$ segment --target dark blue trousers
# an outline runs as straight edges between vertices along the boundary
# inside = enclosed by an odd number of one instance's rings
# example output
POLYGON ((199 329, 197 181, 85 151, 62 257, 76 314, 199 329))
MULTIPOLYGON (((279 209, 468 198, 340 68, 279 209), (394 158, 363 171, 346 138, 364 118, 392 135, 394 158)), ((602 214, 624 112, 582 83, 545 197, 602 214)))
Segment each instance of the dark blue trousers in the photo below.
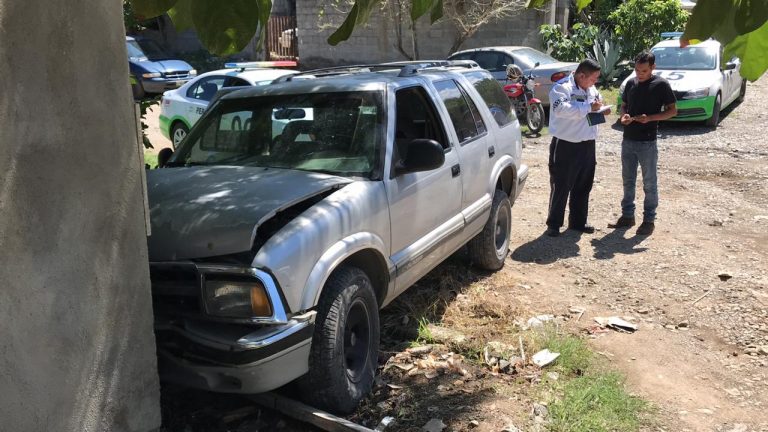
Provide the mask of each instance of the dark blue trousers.
POLYGON ((551 193, 549 202, 548 217, 546 223, 548 227, 558 229, 563 226, 566 204, 569 203, 569 227, 580 228, 587 224, 589 195, 593 185, 596 164, 595 141, 591 140, 579 142, 571 142, 553 137, 550 147, 549 158, 549 166, 551 193))

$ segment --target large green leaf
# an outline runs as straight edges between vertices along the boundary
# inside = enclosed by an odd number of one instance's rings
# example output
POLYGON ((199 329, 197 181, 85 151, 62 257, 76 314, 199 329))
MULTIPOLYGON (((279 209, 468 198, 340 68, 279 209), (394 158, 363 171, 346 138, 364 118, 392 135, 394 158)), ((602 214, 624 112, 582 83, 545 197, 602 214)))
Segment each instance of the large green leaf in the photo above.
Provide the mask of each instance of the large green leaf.
POLYGON ((443 14, 443 0, 437 0, 436 3, 431 10, 430 20, 431 24, 442 18, 443 14))
POLYGON ((364 25, 367 21, 375 4, 376 4, 375 0, 356 0, 351 10, 342 24, 327 40, 329 44, 334 46, 343 41, 347 40, 358 25, 364 25))
POLYGON ((768 19, 768 2, 765 0, 741 0, 740 6, 735 17, 735 25, 739 34, 745 34, 756 30, 762 26, 768 19))
POLYGON ((550 2, 550 0, 527 0, 526 4, 526 8, 542 8, 542 7, 550 2))
POLYGON ((194 23, 192 19, 192 14, 191 10, 192 0, 178 0, 174 7, 168 11, 168 13, 177 31, 179 32, 190 29, 194 29, 194 23))
POLYGON ((415 21, 426 13, 431 11, 431 21, 434 22, 442 16, 442 0, 413 0, 412 4, 411 13, 411 19, 415 21), (435 12, 439 10, 439 16, 435 17, 436 16, 435 12))
POLYGON ((130 0, 131 6, 137 18, 143 20, 159 16, 173 7, 177 0, 130 0))
POLYGON ((263 30, 266 25, 264 17, 268 18, 271 7, 271 0, 229 0, 222 2, 216 2, 208 0, 191 0, 191 15, 194 26, 202 43, 210 52, 221 56, 233 54, 242 50, 251 40, 259 28, 263 30), (267 13, 262 13, 265 8, 267 13))
POLYGON ((591 0, 576 0, 577 11, 580 12, 593 1, 591 0))
POLYGON ((751 81, 757 80, 768 68, 768 21, 755 31, 737 37, 729 44, 725 48, 723 56, 726 60, 735 56, 739 57, 742 62, 740 72, 743 77, 751 81))

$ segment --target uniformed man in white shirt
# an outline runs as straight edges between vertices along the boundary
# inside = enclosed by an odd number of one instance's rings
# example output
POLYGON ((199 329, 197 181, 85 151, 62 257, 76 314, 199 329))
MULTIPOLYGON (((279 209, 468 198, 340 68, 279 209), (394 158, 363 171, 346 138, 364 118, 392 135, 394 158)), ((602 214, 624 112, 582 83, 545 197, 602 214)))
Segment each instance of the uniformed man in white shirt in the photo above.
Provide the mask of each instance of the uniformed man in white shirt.
POLYGON ((600 76, 600 65, 593 60, 588 59, 581 62, 574 73, 556 83, 549 94, 551 103, 549 130, 553 138, 550 146, 549 165, 551 191, 549 205, 546 234, 553 237, 558 236, 563 225, 566 205, 569 204, 569 221, 568 228, 585 233, 593 233, 595 228, 587 223, 589 195, 593 185, 596 164, 595 141, 598 131, 598 124, 610 110, 600 112, 603 105, 598 91, 594 86, 600 76))

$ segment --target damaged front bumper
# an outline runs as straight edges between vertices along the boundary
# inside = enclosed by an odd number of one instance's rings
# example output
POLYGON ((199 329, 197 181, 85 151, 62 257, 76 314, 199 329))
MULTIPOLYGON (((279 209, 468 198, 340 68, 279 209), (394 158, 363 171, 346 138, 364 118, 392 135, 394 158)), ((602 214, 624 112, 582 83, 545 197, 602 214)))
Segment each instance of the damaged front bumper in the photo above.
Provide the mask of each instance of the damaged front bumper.
POLYGON ((152 284, 159 372, 162 380, 212 391, 232 393, 258 393, 273 390, 307 373, 310 345, 314 331, 315 311, 289 316, 275 282, 269 274, 254 268, 210 265, 188 262, 150 263, 152 284), (209 314, 202 295, 207 278, 251 278, 260 281, 265 286, 272 308, 272 316, 248 318, 223 318, 209 314))
POLYGON ((161 378, 165 381, 173 382, 183 385, 213 391, 231 393, 258 393, 273 390, 305 374, 308 370, 308 359, 314 327, 315 311, 304 315, 295 317, 285 324, 277 326, 264 326, 250 333, 240 334, 246 329, 241 326, 215 325, 209 323, 185 322, 184 328, 171 324, 167 325, 157 324, 155 329, 158 345, 158 366, 161 378))

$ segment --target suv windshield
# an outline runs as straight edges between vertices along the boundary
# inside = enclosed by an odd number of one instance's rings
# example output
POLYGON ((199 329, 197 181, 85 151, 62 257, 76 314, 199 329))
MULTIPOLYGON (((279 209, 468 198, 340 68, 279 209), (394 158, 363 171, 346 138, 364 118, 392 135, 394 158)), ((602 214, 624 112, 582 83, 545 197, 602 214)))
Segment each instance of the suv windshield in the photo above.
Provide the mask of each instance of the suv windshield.
POLYGON ((215 106, 210 114, 204 117, 173 158, 169 166, 192 165, 227 165, 295 169, 327 173, 336 175, 372 178, 377 176, 382 155, 385 120, 382 107, 383 95, 377 91, 361 91, 269 96, 224 100, 215 106))
POLYGON ((656 69, 710 70, 716 69, 716 49, 709 47, 700 47, 690 46, 685 48, 673 47, 664 47, 654 48, 652 51, 655 56, 656 69))

